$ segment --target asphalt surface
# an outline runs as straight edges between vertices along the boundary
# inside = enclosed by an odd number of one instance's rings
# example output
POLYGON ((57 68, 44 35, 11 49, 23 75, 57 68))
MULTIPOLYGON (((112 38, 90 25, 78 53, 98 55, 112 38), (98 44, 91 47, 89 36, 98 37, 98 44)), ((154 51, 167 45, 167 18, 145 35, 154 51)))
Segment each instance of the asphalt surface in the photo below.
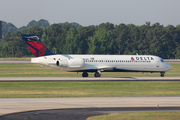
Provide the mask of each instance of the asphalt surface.
POLYGON ((5 115, 0 117, 0 120, 86 120, 88 117, 93 116, 105 114, 116 113, 133 112, 144 112, 149 111, 153 112, 168 111, 180 111, 180 107, 162 107, 158 108, 154 107, 127 107, 129 108, 123 107, 116 107, 114 108, 84 108, 66 109, 48 110, 39 111, 35 111, 25 112, 13 114, 5 115))
POLYGON ((22 63, 31 63, 31 59, 0 59, 0 63, 3 64, 3 63, 8 64, 12 64, 13 63, 17 64, 22 63))
POLYGON ((174 97, 69 97, 49 98, 0 98, 0 116, 13 113, 17 113, 25 111, 43 110, 54 109, 66 109, 68 110, 74 108, 83 108, 81 109, 88 108, 106 108, 121 107, 119 108, 125 107, 129 108, 130 107, 155 107, 159 106, 160 108, 163 107, 180 107, 180 97, 176 96, 174 97))
MULTIPOLYGON (((89 117, 92 116, 112 113, 131 112, 159 111, 180 111, 180 97, 92 97, 86 98, 0 98, 0 120, 84 120, 89 117), (44 109, 54 109, 52 110, 42 110, 44 109), (31 111, 29 112, 22 112, 24 111, 31 111), (161 106, 158 108, 156 107, 161 106)), ((109 77, 93 78, 95 77, 84 78, 76 77, 78 78, 66 77, 0 77, 0 82, 27 82, 31 81, 35 82, 42 81, 96 81, 180 81, 180 77, 109 77)))
POLYGON ((61 82, 86 82, 91 81, 89 82, 96 81, 94 82, 101 81, 180 81, 180 76, 176 76, 178 77, 86 77, 88 78, 84 77, 0 77, 0 82, 54 82, 52 81, 58 82, 56 81, 61 82))

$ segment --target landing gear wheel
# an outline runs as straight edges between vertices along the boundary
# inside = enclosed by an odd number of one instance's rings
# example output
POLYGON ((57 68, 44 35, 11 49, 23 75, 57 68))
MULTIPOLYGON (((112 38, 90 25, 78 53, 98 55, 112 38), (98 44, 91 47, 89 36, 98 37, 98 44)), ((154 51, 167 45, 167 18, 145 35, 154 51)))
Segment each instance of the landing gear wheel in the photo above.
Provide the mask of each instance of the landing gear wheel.
POLYGON ((101 75, 101 73, 100 75, 97 71, 94 75, 94 77, 100 77, 101 75))
POLYGON ((83 72, 82 75, 82 77, 88 77, 88 73, 87 72, 83 72))
POLYGON ((159 72, 162 74, 159 76, 164 77, 165 72, 159 72))
POLYGON ((161 74, 161 77, 164 77, 164 74, 161 74))

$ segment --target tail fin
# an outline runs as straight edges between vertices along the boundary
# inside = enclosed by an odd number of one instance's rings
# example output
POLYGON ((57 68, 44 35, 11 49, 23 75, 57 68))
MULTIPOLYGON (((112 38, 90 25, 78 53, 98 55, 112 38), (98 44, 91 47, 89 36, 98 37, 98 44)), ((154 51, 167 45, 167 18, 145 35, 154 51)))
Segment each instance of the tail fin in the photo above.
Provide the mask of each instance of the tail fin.
POLYGON ((21 35, 23 40, 25 40, 25 41, 33 54, 35 57, 38 57, 52 55, 56 55, 50 51, 43 43, 38 35, 34 34, 23 34, 21 35))

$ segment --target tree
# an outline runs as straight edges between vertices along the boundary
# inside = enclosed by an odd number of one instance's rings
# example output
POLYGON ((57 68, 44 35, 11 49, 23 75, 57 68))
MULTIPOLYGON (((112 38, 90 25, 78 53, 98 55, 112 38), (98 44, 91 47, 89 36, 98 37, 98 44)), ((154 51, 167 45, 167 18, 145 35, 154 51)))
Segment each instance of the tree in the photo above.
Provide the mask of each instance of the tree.
POLYGON ((95 32, 94 36, 90 37, 89 38, 89 54, 111 54, 113 42, 112 41, 113 37, 113 33, 114 32, 110 31, 103 30, 99 28, 98 31, 95 32))
POLYGON ((56 49, 57 53, 62 53, 62 49, 65 43, 64 44, 65 40, 65 37, 61 34, 63 34, 63 30, 62 26, 57 24, 54 24, 52 25, 44 31, 46 35, 46 41, 45 43, 50 50, 53 51, 54 51, 54 47, 56 49))
POLYGON ((89 47, 88 44, 88 37, 93 36, 94 32, 95 32, 95 28, 93 26, 90 26, 86 27, 78 27, 77 29, 79 36, 78 34, 79 38, 78 38, 81 42, 82 43, 77 45, 81 48, 80 50, 82 51, 79 53, 83 54, 87 54, 88 52, 89 47))
POLYGON ((176 51, 175 58, 180 59, 180 47, 179 45, 176 49, 176 51))
MULTIPOLYGON (((138 53, 142 55, 148 55, 150 54, 159 56, 163 58, 174 58, 179 56, 180 36, 180 24, 175 27, 171 25, 164 27, 158 23, 151 25, 150 22, 146 22, 145 24, 140 26, 136 26, 132 24, 127 25, 123 24, 115 25, 109 22, 100 24, 101 25, 82 27, 83 26, 76 27, 72 24, 67 22, 63 24, 54 24, 47 28, 43 27, 43 28, 37 26, 29 27, 31 28, 26 28, 21 31, 14 32, 8 32, 4 38, 0 43, 0 57, 12 57, 32 56, 32 53, 22 40, 12 39, 14 37, 21 37, 21 34, 38 34, 43 42, 50 50, 54 52, 55 48, 58 54, 122 54, 134 54, 138 53)), ((32 20, 29 25, 34 25, 40 22, 39 26, 45 26, 45 20, 41 20, 37 22, 32 20)))
POLYGON ((77 31, 75 27, 71 27, 67 33, 67 35, 65 41, 66 42, 65 47, 65 53, 68 54, 80 54, 81 52, 80 47, 82 43, 81 42, 79 39, 79 37, 77 31))
POLYGON ((128 32, 127 27, 125 24, 121 24, 117 26, 116 26, 114 30, 113 31, 114 36, 113 47, 114 48, 113 53, 115 54, 119 54, 119 55, 124 53, 125 47, 125 40, 126 42, 128 32))

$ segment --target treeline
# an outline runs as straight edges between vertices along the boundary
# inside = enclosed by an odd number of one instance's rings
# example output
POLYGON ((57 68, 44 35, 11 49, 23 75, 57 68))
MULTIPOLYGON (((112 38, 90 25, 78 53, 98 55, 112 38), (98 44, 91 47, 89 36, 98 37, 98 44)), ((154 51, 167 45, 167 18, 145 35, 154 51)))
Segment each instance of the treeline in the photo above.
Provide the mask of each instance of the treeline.
MULTIPOLYGON (((27 29, 28 27, 28 29, 34 26, 37 26, 41 28, 45 28, 43 27, 47 28, 51 25, 50 24, 47 20, 43 19, 41 19, 38 21, 33 20, 28 23, 27 26, 23 26, 19 28, 17 28, 14 24, 5 22, 6 21, 2 21, 2 36, 5 36, 8 32, 15 33, 16 31, 20 31, 24 29, 27 29)), ((80 26, 82 26, 77 23, 73 22, 74 23, 70 23, 70 24, 75 26, 76 28, 80 26)), ((58 24, 62 25, 65 23, 59 23, 58 24)))
POLYGON ((45 45, 53 52, 60 54, 119 54, 124 55, 131 54, 148 55, 150 54, 159 56, 163 58, 180 58, 180 25, 176 26, 169 25, 165 27, 157 23, 150 25, 150 22, 146 22, 146 24, 140 26, 136 26, 132 24, 127 25, 123 24, 115 25, 111 23, 103 23, 97 26, 78 27, 78 28, 74 27, 71 23, 65 23, 62 25, 58 24, 54 24, 47 28, 41 28, 36 26, 13 33, 8 32, 5 37, 3 41, 1 41, 0 46, 0 57, 15 57, 32 56, 32 54, 24 41, 19 39, 11 39, 8 37, 21 37, 21 34, 38 34, 41 38, 45 45))

